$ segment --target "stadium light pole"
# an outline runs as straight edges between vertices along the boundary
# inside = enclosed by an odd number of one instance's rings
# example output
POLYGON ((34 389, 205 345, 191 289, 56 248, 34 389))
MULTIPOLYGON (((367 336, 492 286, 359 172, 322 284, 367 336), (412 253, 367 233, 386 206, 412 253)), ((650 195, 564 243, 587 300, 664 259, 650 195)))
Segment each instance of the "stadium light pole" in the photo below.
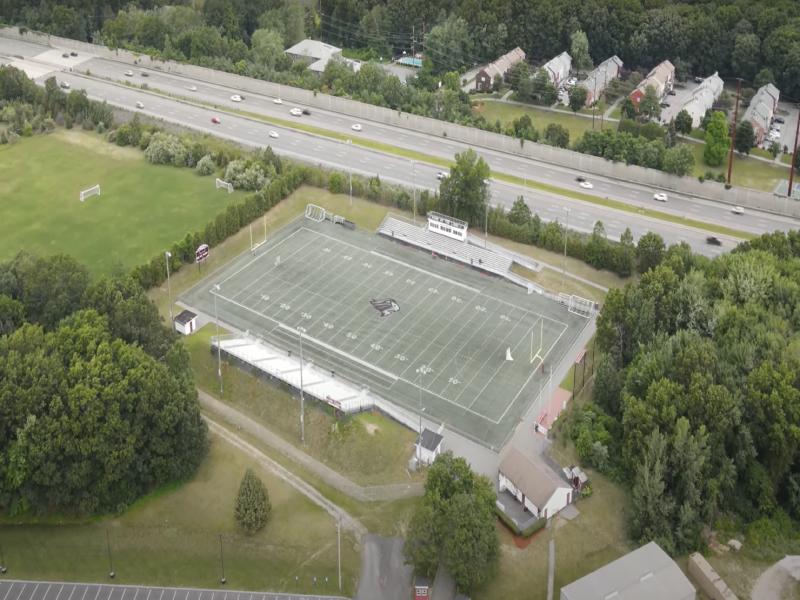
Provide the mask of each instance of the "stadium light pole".
POLYGON ((219 549, 220 563, 221 573, 220 584, 226 584, 227 580, 224 573, 224 568, 223 545, 223 538, 222 534, 219 534, 219 549))
POLYGON ((304 435, 304 404, 303 367, 304 363, 303 354, 303 334, 306 330, 302 327, 297 327, 300 345, 300 398, 301 402, 300 415, 300 421, 301 443, 305 444, 304 435))
POLYGON ((337 555, 338 577, 338 584, 340 593, 342 588, 341 563, 341 515, 338 516, 337 523, 337 555))
MULTIPOLYGON (((172 323, 174 322, 173 313, 173 306, 171 298, 170 275, 169 260, 172 256, 171 252, 167 251, 165 253, 165 258, 167 278, 169 309, 169 311, 171 324, 172 323)), ((172 324, 171 328, 175 326, 172 324)))
POLYGON ((412 180, 413 200, 412 204, 413 216, 413 223, 416 224, 416 189, 415 166, 415 161, 411 159, 412 175, 412 180))
POLYGON ((484 183, 487 186, 489 199, 485 203, 485 218, 484 223, 485 227, 485 231, 484 248, 486 248, 488 243, 488 211, 489 205, 491 201, 491 193, 490 180, 485 178, 484 183))
MULTIPOLYGON (((349 193, 349 204, 352 208, 352 169, 348 164, 349 193)), ((351 139, 347 139, 348 150, 347 154, 348 160, 350 155, 349 149, 352 144, 351 139)))
POLYGON ((109 564, 109 578, 113 579, 115 577, 115 573, 113 567, 112 555, 111 551, 109 530, 106 527, 107 551, 108 558, 109 564))
POLYGON ((2 551, 2 546, 0 546, 0 574, 5 574, 7 571, 6 562, 5 564, 3 549, 2 551))
POLYGON ((562 207, 563 210, 566 211, 566 222, 564 234, 564 255, 562 275, 562 287, 563 287, 565 279, 566 268, 567 248, 569 217, 571 210, 569 207, 562 207))
MULTIPOLYGON (((221 368, 221 345, 217 304, 217 293, 214 293, 214 306, 217 337, 218 357, 218 375, 220 386, 220 397, 222 398, 224 389, 223 388, 223 382, 221 368)), ((219 284, 214 284, 213 289, 214 287, 215 292, 219 292, 220 288, 219 284)))

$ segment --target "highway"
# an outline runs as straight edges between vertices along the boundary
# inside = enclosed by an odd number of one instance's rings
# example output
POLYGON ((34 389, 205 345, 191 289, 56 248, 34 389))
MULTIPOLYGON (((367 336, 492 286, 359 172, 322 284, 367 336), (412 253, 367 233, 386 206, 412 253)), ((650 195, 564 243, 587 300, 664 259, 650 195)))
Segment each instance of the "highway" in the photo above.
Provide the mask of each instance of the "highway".
MULTIPOLYGON (((206 103, 288 121, 293 120, 356 137, 386 142, 446 159, 465 149, 465 145, 438 137, 366 121, 358 121, 363 131, 351 130, 354 120, 348 116, 312 108, 310 116, 292 117, 288 112, 296 104, 277 104, 271 98, 155 70, 145 70, 114 61, 86 56, 62 61, 59 50, 48 50, 41 46, 0 38, 0 55, 26 57, 25 61, 18 61, 36 76, 40 84, 52 73, 71 84, 73 89, 84 88, 92 98, 106 100, 113 105, 134 111, 137 100, 145 104, 142 113, 253 146, 270 145, 280 154, 301 160, 366 175, 380 175, 382 180, 434 190, 439 185, 435 175, 442 167, 416 162, 413 166, 409 159, 211 109, 191 102, 206 103), (147 84, 150 88, 187 99, 168 98, 124 83, 147 84), (74 60, 76 71, 90 70, 91 77, 60 71, 74 60), (229 96, 237 92, 245 97, 243 102, 233 102, 229 96), (217 115, 222 120, 219 125, 211 124, 211 117, 217 115), (279 139, 269 138, 270 130, 279 133, 279 139), (134 73, 129 77, 124 74, 129 69, 134 73)), ((593 191, 577 187, 576 172, 478 147, 479 152, 495 171, 621 200, 636 206, 649 207, 680 216, 729 226, 754 233, 798 227, 798 223, 787 218, 749 210, 745 216, 733 215, 727 205, 670 194, 669 203, 655 203, 652 189, 592 176, 593 191)), ((601 220, 610 238, 615 239, 629 226, 636 239, 648 230, 659 233, 667 243, 686 241, 697 251, 712 256, 732 247, 737 240, 721 236, 723 247, 713 247, 705 243, 706 232, 684 226, 495 180, 492 184, 492 203, 509 207, 519 195, 545 220, 569 221, 569 228, 589 232, 597 220, 601 220)))

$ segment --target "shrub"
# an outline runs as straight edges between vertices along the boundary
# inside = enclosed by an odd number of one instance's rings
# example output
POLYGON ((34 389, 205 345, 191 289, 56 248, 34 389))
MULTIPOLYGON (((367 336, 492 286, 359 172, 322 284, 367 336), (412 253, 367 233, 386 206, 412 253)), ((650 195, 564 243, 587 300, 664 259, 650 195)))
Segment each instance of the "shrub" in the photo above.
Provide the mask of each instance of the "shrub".
POLYGON ((176 136, 157 131, 152 137, 144 153, 147 160, 153 164, 170 164, 174 166, 186 166, 186 149, 176 136))
POLYGON ((260 479, 248 468, 241 483, 235 503, 235 517, 237 522, 247 534, 252 535, 264 527, 268 520, 271 509, 268 493, 260 479))
POLYGON ((345 176, 342 173, 334 172, 330 174, 328 181, 328 188, 331 193, 343 193, 348 186, 347 185, 345 176))
POLYGON ((207 154, 200 159, 197 163, 196 168, 197 173, 202 176, 208 176, 212 174, 216 171, 217 166, 211 156, 207 154))
POLYGON ((260 166, 249 161, 240 159, 229 162, 225 171, 225 180, 233 184, 235 188, 254 191, 262 188, 266 182, 264 172, 260 166))

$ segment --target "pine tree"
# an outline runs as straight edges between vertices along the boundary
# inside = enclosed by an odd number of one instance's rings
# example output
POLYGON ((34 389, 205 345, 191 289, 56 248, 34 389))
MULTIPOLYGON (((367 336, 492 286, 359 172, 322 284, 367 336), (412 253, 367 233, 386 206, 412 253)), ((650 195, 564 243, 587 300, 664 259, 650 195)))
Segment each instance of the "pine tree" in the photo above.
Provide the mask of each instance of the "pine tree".
POLYGON ((271 511, 271 506, 268 493, 262 482, 249 467, 241 482, 235 505, 235 517, 238 524, 250 535, 254 534, 266 525, 271 511))

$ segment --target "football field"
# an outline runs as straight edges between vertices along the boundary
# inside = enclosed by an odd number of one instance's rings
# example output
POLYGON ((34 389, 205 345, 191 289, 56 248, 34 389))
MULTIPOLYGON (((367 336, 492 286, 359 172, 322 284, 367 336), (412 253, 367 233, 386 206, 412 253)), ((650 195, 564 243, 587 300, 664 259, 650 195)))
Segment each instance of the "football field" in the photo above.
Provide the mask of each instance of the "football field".
POLYGON ((303 220, 291 224, 254 253, 247 253, 195 286, 181 300, 213 317, 216 306, 221 321, 231 327, 260 337, 282 349, 297 352, 301 332, 305 358, 416 413, 422 409, 426 416, 491 447, 500 447, 519 419, 545 386, 547 371, 560 360, 588 320, 568 312, 564 306, 504 281, 366 232, 348 230, 332 223, 303 220))

